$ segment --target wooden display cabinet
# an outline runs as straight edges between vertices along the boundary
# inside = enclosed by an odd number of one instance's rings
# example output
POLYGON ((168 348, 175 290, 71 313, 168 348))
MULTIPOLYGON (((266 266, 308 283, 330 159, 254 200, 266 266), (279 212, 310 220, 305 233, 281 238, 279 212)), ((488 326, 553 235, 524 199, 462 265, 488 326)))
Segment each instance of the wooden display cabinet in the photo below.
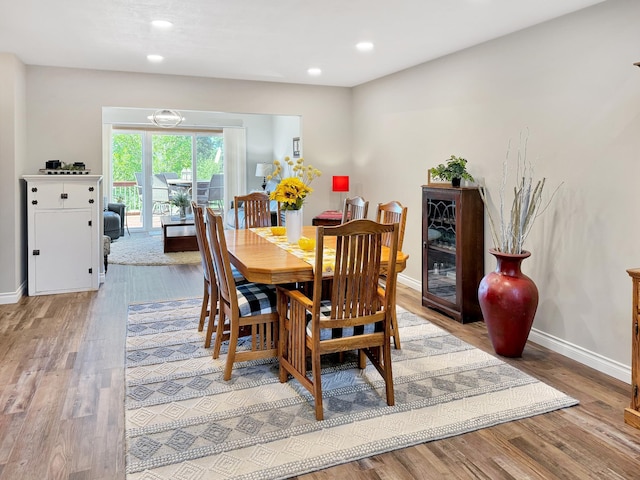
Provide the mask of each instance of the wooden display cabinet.
POLYGON ((640 304, 640 269, 631 269, 626 271, 632 278, 632 283, 633 287, 632 294, 632 335, 631 382, 631 404, 624 412, 624 421, 628 424, 640 429, 640 404, 638 391, 640 382, 640 344, 639 340, 640 304))
POLYGON ((484 206, 477 188, 441 186, 422 186, 423 195, 422 268, 422 305, 436 309, 460 322, 465 323, 480 320, 482 317, 478 300, 478 286, 484 275, 484 206))

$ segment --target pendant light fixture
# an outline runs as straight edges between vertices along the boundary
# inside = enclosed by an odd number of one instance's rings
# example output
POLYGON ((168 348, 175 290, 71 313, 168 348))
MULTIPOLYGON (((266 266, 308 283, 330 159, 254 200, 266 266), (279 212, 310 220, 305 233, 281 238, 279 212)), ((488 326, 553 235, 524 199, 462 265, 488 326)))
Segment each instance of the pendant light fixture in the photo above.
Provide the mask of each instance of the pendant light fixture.
POLYGON ((159 127, 164 128, 173 128, 178 126, 184 121, 184 117, 177 111, 168 109, 161 109, 154 112, 149 118, 153 124, 159 127))

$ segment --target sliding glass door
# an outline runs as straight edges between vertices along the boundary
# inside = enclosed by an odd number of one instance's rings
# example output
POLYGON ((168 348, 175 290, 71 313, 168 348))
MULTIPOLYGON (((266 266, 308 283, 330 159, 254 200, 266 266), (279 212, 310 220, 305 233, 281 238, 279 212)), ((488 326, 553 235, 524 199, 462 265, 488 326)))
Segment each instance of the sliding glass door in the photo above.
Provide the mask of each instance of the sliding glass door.
POLYGON ((138 130, 114 129, 112 134, 111 175, 113 185, 110 200, 126 204, 127 222, 130 229, 149 230, 160 227, 160 219, 162 215, 170 215, 176 211, 171 204, 171 197, 177 192, 187 193, 191 197, 204 206, 221 207, 222 203, 216 199, 223 196, 223 138, 221 132, 198 132, 180 131, 167 133, 156 130, 138 130))

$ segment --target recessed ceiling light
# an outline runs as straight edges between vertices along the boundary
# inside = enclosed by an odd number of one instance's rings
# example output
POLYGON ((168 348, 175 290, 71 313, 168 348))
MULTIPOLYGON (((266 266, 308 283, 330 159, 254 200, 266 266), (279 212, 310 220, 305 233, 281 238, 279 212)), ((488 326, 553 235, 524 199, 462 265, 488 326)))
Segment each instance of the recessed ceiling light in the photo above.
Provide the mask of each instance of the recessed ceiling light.
POLYGON ((154 54, 149 54, 151 55, 147 55, 147 60, 154 63, 158 63, 163 61, 164 59, 164 57, 160 55, 154 54))
POLYGON ((172 27, 173 23, 170 22, 165 20, 155 20, 150 23, 154 26, 154 27, 164 29, 168 29, 172 27))
POLYGON ((307 71, 308 74, 312 76, 318 76, 322 74, 322 70, 320 68, 312 67, 314 68, 309 68, 307 71))
POLYGON ((372 51, 374 49, 374 45, 372 42, 364 41, 356 44, 357 51, 358 50, 364 52, 368 51, 372 51))

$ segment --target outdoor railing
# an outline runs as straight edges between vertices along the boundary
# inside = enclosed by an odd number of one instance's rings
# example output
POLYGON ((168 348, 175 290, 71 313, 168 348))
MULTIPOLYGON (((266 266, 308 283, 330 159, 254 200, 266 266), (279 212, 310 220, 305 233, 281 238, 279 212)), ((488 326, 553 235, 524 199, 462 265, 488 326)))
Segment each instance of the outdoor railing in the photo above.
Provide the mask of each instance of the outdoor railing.
POLYGON ((127 209, 127 213, 136 211, 139 212, 142 205, 140 196, 138 192, 138 187, 136 181, 114 181, 111 198, 113 199, 112 201, 125 204, 127 209))

